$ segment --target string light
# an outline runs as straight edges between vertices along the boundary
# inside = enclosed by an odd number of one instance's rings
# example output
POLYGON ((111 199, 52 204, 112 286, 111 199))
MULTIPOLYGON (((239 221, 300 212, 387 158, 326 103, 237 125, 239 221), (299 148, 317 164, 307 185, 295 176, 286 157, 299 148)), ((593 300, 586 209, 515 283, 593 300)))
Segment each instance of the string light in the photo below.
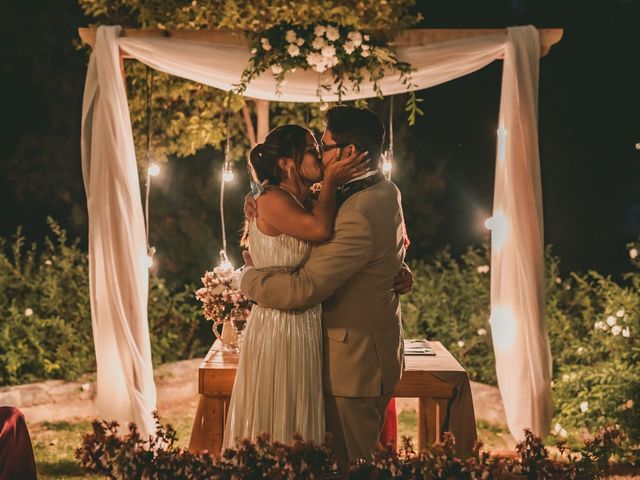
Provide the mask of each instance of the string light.
POLYGON ((220 263, 218 267, 222 272, 226 272, 233 270, 233 266, 229 261, 226 251, 227 247, 225 218, 224 209, 224 201, 225 183, 232 181, 234 176, 231 164, 230 134, 231 134, 230 128, 231 112, 230 104, 231 100, 231 92, 229 92, 227 98, 227 118, 226 133, 225 156, 222 172, 222 177, 220 187, 220 213, 222 237, 222 249, 220 252, 220 263))
POLYGON ((157 176, 160 172, 160 168, 158 164, 152 163, 148 168, 148 174, 153 177, 157 176))
POLYGON ((149 203, 151 184, 151 177, 157 176, 160 172, 160 167, 152 161, 151 145, 152 129, 152 108, 151 104, 154 79, 154 71, 147 66, 146 75, 146 97, 147 131, 147 146, 146 153, 147 171, 145 187, 145 228, 147 251, 145 262, 148 269, 153 268, 156 248, 149 245, 149 203))
POLYGON ((231 162, 229 162, 225 161, 222 172, 224 182, 229 182, 233 181, 234 177, 234 173, 232 167, 231 162))
POLYGON ((393 103, 394 96, 390 96, 390 106, 389 129, 389 146, 386 152, 382 153, 382 169, 387 179, 391 179, 391 172, 393 168, 393 103))
POLYGON ((225 250, 223 249, 221 250, 220 251, 220 262, 218 267, 217 268, 219 272, 224 273, 229 273, 233 271, 234 270, 234 266, 233 265, 229 260, 225 250))
POLYGON ((505 244, 509 229, 509 224, 505 215, 502 211, 496 210, 492 217, 491 217, 485 221, 485 227, 491 231, 492 248, 499 250, 505 244))

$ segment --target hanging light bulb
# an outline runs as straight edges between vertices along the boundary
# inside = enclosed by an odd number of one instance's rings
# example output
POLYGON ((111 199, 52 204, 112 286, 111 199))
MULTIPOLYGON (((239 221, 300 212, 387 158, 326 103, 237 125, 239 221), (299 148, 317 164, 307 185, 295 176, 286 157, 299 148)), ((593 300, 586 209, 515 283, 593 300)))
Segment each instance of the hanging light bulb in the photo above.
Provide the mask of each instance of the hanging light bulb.
POLYGON ((223 249, 221 250, 220 251, 220 263, 218 267, 216 268, 222 273, 229 273, 233 271, 234 270, 234 266, 233 265, 229 260, 225 250, 223 249))
POLYGON ((389 177, 393 167, 392 160, 392 151, 388 151, 383 154, 383 160, 382 167, 383 171, 387 177, 389 177))
POLYGON ((227 161, 224 162, 222 173, 224 182, 231 182, 234 178, 234 173, 232 167, 231 162, 227 161))
POLYGON ((158 175, 160 173, 160 169, 159 165, 153 163, 148 167, 148 171, 149 175, 154 177, 158 175))
POLYGON ((146 264, 147 268, 150 269, 153 267, 154 263, 154 259, 156 251, 156 247, 149 247, 147 251, 146 264))

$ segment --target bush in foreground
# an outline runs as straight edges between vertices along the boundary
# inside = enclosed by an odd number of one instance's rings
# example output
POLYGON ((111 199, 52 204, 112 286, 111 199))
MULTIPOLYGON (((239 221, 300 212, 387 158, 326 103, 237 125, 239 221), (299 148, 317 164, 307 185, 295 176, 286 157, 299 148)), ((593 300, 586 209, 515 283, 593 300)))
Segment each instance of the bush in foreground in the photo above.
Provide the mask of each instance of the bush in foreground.
MULTIPOLYGON (((90 307, 88 262, 87 253, 79 245, 79 241, 70 242, 62 228, 50 218, 49 225, 53 235, 40 247, 35 244, 27 246, 25 237, 18 231, 11 243, 0 237, 0 386, 32 382, 43 379, 57 379, 76 380, 83 374, 95 371, 95 358, 90 307)), ((182 291, 172 292, 166 286, 163 280, 151 273, 149 289, 149 325, 154 364, 185 359, 204 354, 210 346, 205 331, 211 328, 202 317, 200 308, 193 297, 194 286, 186 286, 182 291)))
MULTIPOLYGON (((297 436, 289 445, 270 441, 266 435, 257 438, 255 443, 246 440, 239 443, 236 449, 226 449, 218 459, 206 453, 197 454, 175 447, 176 433, 170 425, 163 427, 156 415, 156 437, 143 439, 134 424, 129 424, 129 433, 123 437, 118 435, 119 425, 114 422, 93 422, 93 433, 85 435, 82 446, 76 450, 76 456, 81 465, 92 472, 114 479, 190 479, 213 478, 221 480, 247 478, 304 479, 326 479, 341 478, 329 446, 307 443, 297 436)), ((462 479, 501 478, 560 479, 594 479, 607 470, 611 459, 622 456, 622 433, 616 429, 605 429, 578 451, 570 450, 562 441, 557 445, 558 453, 554 458, 540 440, 527 430, 524 441, 518 444, 516 457, 493 457, 478 445, 474 456, 463 458, 456 457, 454 450, 455 440, 451 435, 446 436, 443 443, 431 446, 419 453, 414 451, 410 439, 404 438, 402 450, 398 454, 391 448, 379 448, 370 461, 359 461, 350 466, 346 476, 351 479, 462 479)))

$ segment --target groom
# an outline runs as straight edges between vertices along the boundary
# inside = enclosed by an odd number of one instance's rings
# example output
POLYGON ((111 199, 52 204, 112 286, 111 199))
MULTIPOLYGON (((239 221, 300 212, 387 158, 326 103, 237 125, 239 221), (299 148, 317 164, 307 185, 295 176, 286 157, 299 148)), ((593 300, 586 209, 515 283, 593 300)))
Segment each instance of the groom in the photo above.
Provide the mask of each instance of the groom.
POLYGON ((309 258, 300 270, 292 273, 278 272, 263 272, 248 266, 241 276, 241 291, 261 306, 285 310, 304 309, 322 302, 324 345, 324 384, 327 431, 332 435, 335 454, 343 467, 357 458, 370 458, 372 448, 378 441, 388 403, 403 371, 403 338, 398 294, 392 290, 393 279, 403 263, 404 245, 403 215, 399 189, 382 175, 379 166, 384 137, 384 127, 378 116, 369 110, 346 106, 339 106, 328 110, 325 119, 325 131, 321 140, 323 163, 352 149, 369 152, 371 171, 343 186, 338 195, 339 208, 332 237, 328 242, 313 247, 309 258))

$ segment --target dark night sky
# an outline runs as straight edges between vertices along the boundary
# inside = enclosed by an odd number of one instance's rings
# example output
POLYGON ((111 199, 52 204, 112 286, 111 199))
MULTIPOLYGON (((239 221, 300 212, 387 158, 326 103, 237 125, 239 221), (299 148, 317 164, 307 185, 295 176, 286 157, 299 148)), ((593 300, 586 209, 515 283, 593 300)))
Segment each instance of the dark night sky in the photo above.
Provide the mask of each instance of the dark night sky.
MULTIPOLYGON (((634 146, 640 139, 640 123, 637 111, 640 104, 640 0, 537 1, 417 0, 426 20, 419 27, 448 28, 500 27, 530 23, 540 27, 564 27, 564 37, 541 62, 540 95, 540 139, 546 242, 553 244, 566 269, 596 269, 604 273, 618 273, 629 269, 625 244, 640 236, 640 153, 634 146)), ((0 137, 0 236, 12 235, 17 225, 24 225, 26 232, 36 237, 46 230, 44 219, 49 212, 65 224, 83 215, 82 209, 72 205, 84 203, 79 156, 79 121, 86 60, 70 43, 77 27, 88 23, 73 0, 19 2, 15 0, 0 4, 2 51, 0 57, 3 113, 0 137), (43 183, 15 180, 49 175, 52 181, 43 183)), ((480 227, 482 219, 491 209, 495 139, 502 63, 496 62, 479 72, 421 93, 426 114, 414 129, 408 145, 420 152, 419 160, 431 165, 445 161, 446 192, 436 205, 445 219, 438 229, 436 245, 451 244, 456 253, 487 235, 480 227)))

